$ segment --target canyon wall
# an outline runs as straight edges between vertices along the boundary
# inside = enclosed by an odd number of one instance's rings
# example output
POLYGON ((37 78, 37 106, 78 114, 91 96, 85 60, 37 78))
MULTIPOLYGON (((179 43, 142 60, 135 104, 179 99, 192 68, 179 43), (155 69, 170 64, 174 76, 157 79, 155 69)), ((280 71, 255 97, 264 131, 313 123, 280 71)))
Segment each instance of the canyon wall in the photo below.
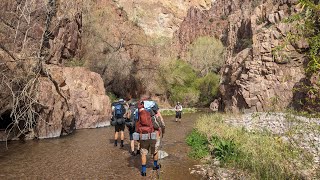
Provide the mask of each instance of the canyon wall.
POLYGON ((218 37, 226 46, 225 63, 221 70, 221 83, 220 90, 222 101, 223 109, 227 111, 239 112, 240 111, 244 112, 278 110, 294 106, 293 97, 295 93, 295 86, 305 78, 304 65, 306 58, 303 52, 308 46, 307 41, 300 39, 294 43, 287 42, 289 34, 295 32, 295 26, 289 23, 285 23, 285 19, 299 10, 296 0, 284 0, 280 1, 276 0, 252 1, 233 1, 217 0, 213 4, 211 9, 203 11, 195 8, 190 9, 187 16, 176 33, 177 45, 180 49, 181 57, 187 49, 188 44, 192 43, 197 37, 206 35, 218 37))
POLYGON ((73 64, 79 64, 82 45, 82 14, 85 7, 84 1, 66 1, 62 0, 32 1, 24 0, 22 1, 3 1, 0 6, 1 10, 0 53, 0 74, 2 81, 0 85, 0 101, 1 129, 7 128, 8 137, 3 130, 0 134, 2 140, 21 138, 46 138, 57 137, 71 133, 76 129, 101 127, 109 125, 111 110, 109 97, 105 95, 104 83, 99 74, 90 71, 83 67, 73 67, 73 64))

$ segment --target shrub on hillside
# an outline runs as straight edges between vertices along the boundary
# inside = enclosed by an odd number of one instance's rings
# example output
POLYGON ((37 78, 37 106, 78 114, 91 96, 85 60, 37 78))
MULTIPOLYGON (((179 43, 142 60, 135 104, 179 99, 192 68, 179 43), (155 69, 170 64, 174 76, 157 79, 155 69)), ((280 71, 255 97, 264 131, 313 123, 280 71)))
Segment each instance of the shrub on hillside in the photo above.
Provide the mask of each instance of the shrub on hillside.
POLYGON ((196 80, 197 85, 196 86, 200 92, 199 96, 199 100, 198 105, 203 106, 205 106, 211 103, 214 99, 218 92, 219 85, 220 79, 219 75, 218 75, 214 73, 209 73, 205 76, 200 78, 196 80))
POLYGON ((198 38, 189 46, 189 50, 187 60, 188 64, 189 63, 198 71, 203 75, 206 75, 211 72, 217 72, 220 68, 222 65, 224 61, 223 55, 224 51, 224 47, 222 43, 220 41, 213 37, 205 36, 203 36, 198 38))
POLYGON ((219 81, 219 76, 213 73, 209 73, 202 77, 199 72, 193 69, 191 65, 181 60, 177 60, 170 63, 168 67, 163 67, 162 75, 165 87, 167 89, 167 93, 171 102, 174 103, 178 101, 183 102, 183 104, 190 106, 199 105, 206 105, 210 103, 216 95, 218 91, 219 81))

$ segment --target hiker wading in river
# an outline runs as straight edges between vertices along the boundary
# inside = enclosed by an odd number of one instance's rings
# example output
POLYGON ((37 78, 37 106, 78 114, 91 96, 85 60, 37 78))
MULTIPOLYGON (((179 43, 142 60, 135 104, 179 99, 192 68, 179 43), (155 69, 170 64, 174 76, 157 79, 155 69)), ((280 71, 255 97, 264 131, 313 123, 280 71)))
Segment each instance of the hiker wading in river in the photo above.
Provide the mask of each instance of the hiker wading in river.
POLYGON ((180 102, 177 102, 176 106, 175 107, 176 114, 175 119, 176 117, 175 121, 178 122, 178 121, 181 122, 182 110, 182 104, 181 106, 180 102))
POLYGON ((141 151, 140 149, 141 157, 141 166, 142 164, 141 170, 141 174, 142 176, 146 176, 147 155, 150 149, 152 156, 153 154, 154 165, 153 170, 157 170, 161 167, 158 164, 158 150, 156 144, 157 140, 157 134, 155 131, 151 117, 150 113, 144 108, 144 103, 142 100, 138 105, 139 117, 138 121, 136 123, 136 131, 140 136, 140 145, 141 151))
POLYGON ((122 147, 124 146, 123 141, 124 143, 124 135, 125 123, 125 119, 124 115, 126 114, 125 102, 123 99, 119 99, 119 101, 117 102, 112 103, 112 114, 111 125, 115 126, 115 133, 114 140, 115 138, 114 145, 115 146, 117 146, 118 135, 120 131, 120 134, 121 142, 120 147, 122 147))
POLYGON ((138 154, 140 154, 140 149, 139 144, 137 141, 138 146, 137 147, 137 151, 135 154, 135 140, 133 138, 133 134, 135 131, 136 122, 138 119, 138 111, 136 103, 132 102, 129 105, 129 109, 127 110, 126 117, 126 125, 128 129, 129 133, 130 141, 130 154, 134 156, 138 154))

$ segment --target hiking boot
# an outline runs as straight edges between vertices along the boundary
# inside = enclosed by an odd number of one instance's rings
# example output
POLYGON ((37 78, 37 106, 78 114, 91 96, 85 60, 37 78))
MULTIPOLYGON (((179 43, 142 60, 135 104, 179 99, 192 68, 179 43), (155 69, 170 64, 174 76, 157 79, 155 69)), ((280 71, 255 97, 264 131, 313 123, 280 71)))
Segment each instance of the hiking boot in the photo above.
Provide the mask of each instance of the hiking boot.
POLYGON ((141 176, 146 176, 146 172, 141 172, 141 176))
POLYGON ((154 167, 153 166, 153 170, 157 170, 161 168, 161 164, 158 165, 154 167))
POLYGON ((124 144, 121 144, 120 147, 123 148, 124 146, 124 144))

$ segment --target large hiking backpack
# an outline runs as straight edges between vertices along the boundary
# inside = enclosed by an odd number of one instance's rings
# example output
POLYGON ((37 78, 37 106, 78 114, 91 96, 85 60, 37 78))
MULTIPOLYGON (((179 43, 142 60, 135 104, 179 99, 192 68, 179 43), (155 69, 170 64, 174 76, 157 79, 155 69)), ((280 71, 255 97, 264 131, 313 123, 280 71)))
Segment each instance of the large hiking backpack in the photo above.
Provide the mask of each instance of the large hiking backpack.
POLYGON ((155 116, 150 117, 152 118, 152 122, 155 130, 158 130, 160 128, 164 128, 165 127, 164 122, 159 118, 161 117, 159 117, 155 115, 155 116))
POLYGON ((138 121, 139 119, 139 114, 138 109, 137 107, 133 113, 133 117, 135 121, 138 121))
POLYGON ((114 116, 117 118, 123 118, 124 115, 126 110, 125 109, 124 105, 122 103, 118 102, 113 105, 114 107, 114 116))
POLYGON ((131 111, 131 113, 130 118, 126 120, 126 124, 128 128, 133 129, 135 128, 135 124, 138 119, 138 110, 137 108, 133 108, 129 110, 131 111))
POLYGON ((151 116, 149 112, 145 110, 143 110, 139 112, 139 120, 138 120, 136 128, 136 132, 140 133, 141 134, 145 134, 154 132, 154 129, 153 124, 151 118, 151 116))
POLYGON ((158 112, 159 108, 157 104, 158 103, 156 103, 153 101, 146 100, 148 101, 144 101, 144 108, 152 115, 150 116, 154 116, 158 112))
POLYGON ((150 113, 152 122, 155 130, 159 130, 157 129, 162 128, 164 127, 164 123, 161 121, 160 117, 156 116, 157 112, 158 114, 159 108, 156 102, 152 101, 144 101, 144 108, 150 113))

